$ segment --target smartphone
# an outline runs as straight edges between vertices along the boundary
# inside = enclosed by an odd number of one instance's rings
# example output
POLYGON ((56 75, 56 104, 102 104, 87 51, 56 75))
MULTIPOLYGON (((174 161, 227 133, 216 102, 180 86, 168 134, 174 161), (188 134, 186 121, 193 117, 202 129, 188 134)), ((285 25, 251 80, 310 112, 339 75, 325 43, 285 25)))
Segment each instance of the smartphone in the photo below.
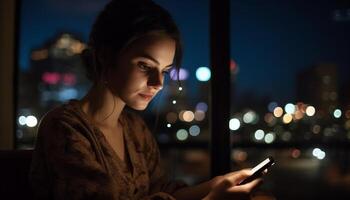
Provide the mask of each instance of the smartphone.
POLYGON ((274 158, 270 156, 263 161, 257 165, 251 170, 252 174, 252 175, 248 177, 239 183, 238 185, 242 185, 252 181, 257 178, 261 177, 262 176, 264 171, 268 168, 275 164, 274 158))

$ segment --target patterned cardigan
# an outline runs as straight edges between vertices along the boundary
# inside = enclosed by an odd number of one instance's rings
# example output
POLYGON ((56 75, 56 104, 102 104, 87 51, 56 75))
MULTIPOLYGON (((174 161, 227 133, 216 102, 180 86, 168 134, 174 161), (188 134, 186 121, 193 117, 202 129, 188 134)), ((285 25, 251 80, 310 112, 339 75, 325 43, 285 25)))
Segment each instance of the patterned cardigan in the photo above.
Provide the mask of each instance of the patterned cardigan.
POLYGON ((97 127, 92 124, 88 117, 82 110, 77 100, 70 100, 70 101, 48 112, 43 118, 40 123, 29 176, 29 180, 33 191, 39 199, 76 200, 118 200, 130 199, 141 200, 172 200, 176 199, 170 195, 180 188, 187 186, 183 183, 169 181, 161 166, 159 149, 155 140, 143 120, 135 114, 123 111, 120 118, 123 127, 126 150, 129 155, 131 172, 124 161, 119 158, 102 133, 97 127))

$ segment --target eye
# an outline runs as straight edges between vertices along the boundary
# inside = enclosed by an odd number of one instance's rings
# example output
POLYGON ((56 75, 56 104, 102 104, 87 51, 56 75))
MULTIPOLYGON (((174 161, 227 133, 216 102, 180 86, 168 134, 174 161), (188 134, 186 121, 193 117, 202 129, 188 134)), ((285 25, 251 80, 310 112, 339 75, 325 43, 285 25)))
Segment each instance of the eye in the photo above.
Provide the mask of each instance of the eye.
POLYGON ((142 71, 149 71, 153 68, 149 66, 148 66, 144 63, 139 63, 138 66, 142 71))
POLYGON ((170 73, 173 68, 174 67, 170 67, 168 68, 161 73, 166 74, 168 74, 166 75, 170 74, 170 73))

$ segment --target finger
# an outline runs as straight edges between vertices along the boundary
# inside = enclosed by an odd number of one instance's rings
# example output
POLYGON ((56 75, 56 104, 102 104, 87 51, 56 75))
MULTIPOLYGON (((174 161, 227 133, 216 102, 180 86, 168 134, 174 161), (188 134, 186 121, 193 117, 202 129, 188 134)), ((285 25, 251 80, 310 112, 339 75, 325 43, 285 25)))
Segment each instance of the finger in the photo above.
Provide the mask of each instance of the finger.
POLYGON ((231 192, 248 192, 248 193, 258 186, 258 185, 262 184, 262 180, 263 179, 260 178, 256 179, 250 182, 243 185, 238 185, 234 187, 232 187, 228 190, 231 192))
POLYGON ((224 176, 229 180, 229 181, 235 185, 242 181, 243 180, 251 175, 252 175, 251 169, 244 169, 230 173, 224 176))

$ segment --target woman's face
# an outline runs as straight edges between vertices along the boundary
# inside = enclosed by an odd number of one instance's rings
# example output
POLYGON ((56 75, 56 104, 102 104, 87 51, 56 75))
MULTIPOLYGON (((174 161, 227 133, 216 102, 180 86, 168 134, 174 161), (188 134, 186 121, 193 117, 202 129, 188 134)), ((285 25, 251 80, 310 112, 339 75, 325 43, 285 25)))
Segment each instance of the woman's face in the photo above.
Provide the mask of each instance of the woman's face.
POLYGON ((120 53, 115 65, 111 69, 108 75, 107 73, 109 86, 113 93, 123 101, 130 107, 137 110, 144 110, 153 98, 162 88, 165 74, 168 73, 173 64, 176 46, 175 40, 171 39, 170 37, 152 34, 141 38, 133 42, 129 45, 120 53))

